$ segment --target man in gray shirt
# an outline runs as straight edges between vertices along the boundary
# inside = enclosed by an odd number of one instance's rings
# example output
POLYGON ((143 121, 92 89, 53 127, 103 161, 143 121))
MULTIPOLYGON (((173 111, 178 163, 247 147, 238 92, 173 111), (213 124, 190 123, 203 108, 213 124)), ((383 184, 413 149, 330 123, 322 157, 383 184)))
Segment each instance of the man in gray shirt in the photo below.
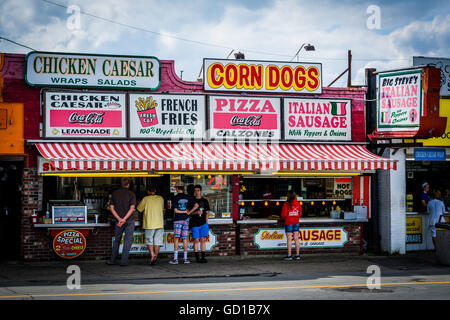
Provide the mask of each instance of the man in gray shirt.
POLYGON ((111 259, 106 262, 106 264, 111 265, 115 264, 116 257, 117 258, 122 235, 125 231, 125 233, 120 266, 127 266, 129 253, 132 244, 135 222, 133 214, 136 206, 136 197, 134 193, 129 190, 130 184, 130 180, 124 177, 121 181, 121 188, 113 192, 110 205, 111 212, 118 222, 115 227, 115 235, 112 250, 112 254, 111 259))

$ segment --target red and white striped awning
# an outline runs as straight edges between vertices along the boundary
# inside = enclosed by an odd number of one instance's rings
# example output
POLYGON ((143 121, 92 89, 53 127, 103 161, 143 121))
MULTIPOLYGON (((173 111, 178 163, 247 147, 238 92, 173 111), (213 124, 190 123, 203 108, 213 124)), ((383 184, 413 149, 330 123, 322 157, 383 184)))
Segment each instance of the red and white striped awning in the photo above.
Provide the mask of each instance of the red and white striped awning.
POLYGON ((360 171, 381 169, 383 170, 396 169, 396 161, 378 156, 370 152, 362 145, 277 144, 222 144, 182 143, 46 143, 35 143, 39 151, 43 157, 50 161, 52 166, 61 170, 129 171, 148 171, 152 170, 161 171, 165 170, 176 171, 198 170, 205 171, 252 171, 259 170, 292 171, 329 170, 360 171))

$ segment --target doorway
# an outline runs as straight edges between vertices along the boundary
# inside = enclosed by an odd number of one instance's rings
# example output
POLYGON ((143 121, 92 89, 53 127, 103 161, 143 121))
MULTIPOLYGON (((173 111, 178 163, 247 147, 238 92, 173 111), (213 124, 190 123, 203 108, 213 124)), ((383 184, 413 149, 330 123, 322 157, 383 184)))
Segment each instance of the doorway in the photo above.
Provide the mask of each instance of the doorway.
POLYGON ((21 255, 21 220, 22 184, 22 178, 24 165, 23 161, 0 161, 0 243, 7 244, 4 248, 4 250, 0 256, 0 259, 5 260, 19 260, 21 255))

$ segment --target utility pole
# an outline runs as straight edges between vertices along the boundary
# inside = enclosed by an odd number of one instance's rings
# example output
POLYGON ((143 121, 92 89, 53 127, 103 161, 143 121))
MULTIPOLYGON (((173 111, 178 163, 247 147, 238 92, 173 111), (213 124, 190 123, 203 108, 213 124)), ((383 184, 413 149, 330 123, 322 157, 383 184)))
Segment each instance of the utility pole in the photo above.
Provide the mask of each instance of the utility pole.
POLYGON ((348 50, 348 72, 347 87, 350 88, 351 86, 351 63, 352 57, 351 50, 348 50))

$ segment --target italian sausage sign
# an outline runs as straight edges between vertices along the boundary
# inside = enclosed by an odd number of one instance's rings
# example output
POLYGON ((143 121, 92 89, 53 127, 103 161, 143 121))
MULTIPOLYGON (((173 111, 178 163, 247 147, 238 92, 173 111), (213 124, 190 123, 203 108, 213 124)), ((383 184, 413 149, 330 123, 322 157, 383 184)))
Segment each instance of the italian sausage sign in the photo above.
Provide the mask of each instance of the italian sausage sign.
POLYGON ((422 115, 423 96, 422 95, 422 70, 418 70, 404 71, 378 74, 378 97, 377 101, 378 113, 377 122, 379 131, 396 131, 417 130, 420 125, 420 119, 422 115))
POLYGON ((280 99, 278 98, 215 96, 209 96, 209 131, 211 139, 221 139, 234 138, 240 140, 271 139, 280 139, 280 99))
POLYGON ((286 140, 323 141, 351 141, 351 100, 337 99, 310 99, 286 98, 284 101, 284 136, 286 140))

